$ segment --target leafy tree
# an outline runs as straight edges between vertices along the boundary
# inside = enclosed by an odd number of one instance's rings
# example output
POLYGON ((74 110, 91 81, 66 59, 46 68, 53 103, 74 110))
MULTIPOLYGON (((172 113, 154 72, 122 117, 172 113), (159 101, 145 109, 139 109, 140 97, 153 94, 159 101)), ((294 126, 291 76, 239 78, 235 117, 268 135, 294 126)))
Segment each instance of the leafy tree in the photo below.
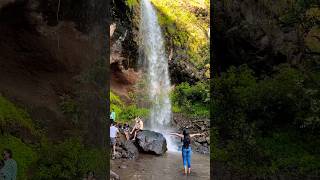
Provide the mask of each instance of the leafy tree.
POLYGON ((34 179, 78 179, 79 177, 83 177, 88 170, 93 170, 96 172, 100 173, 106 169, 103 169, 105 161, 103 158, 107 156, 99 150, 85 148, 80 139, 76 138, 70 138, 63 142, 58 144, 54 144, 46 140, 42 141, 40 150, 39 159, 37 162, 37 167, 36 172, 34 175, 34 179))
POLYGON ((214 77, 212 80, 212 104, 211 109, 213 116, 213 122, 215 129, 217 142, 212 149, 222 157, 214 156, 214 159, 228 162, 230 166, 243 172, 264 176, 282 172, 285 173, 299 175, 305 175, 309 173, 314 173, 320 169, 319 158, 319 152, 313 149, 319 149, 320 143, 316 140, 319 136, 319 90, 319 72, 304 72, 296 68, 283 64, 275 68, 271 75, 258 78, 255 76, 254 72, 244 65, 237 68, 232 67, 226 72, 222 73, 220 77, 214 77))
POLYGON ((175 112, 180 111, 195 116, 204 116, 208 117, 209 115, 209 107, 210 99, 209 92, 210 90, 208 81, 200 81, 193 85, 188 84, 190 83, 184 82, 176 86, 174 90, 171 94, 171 99, 173 103, 173 109, 175 112))

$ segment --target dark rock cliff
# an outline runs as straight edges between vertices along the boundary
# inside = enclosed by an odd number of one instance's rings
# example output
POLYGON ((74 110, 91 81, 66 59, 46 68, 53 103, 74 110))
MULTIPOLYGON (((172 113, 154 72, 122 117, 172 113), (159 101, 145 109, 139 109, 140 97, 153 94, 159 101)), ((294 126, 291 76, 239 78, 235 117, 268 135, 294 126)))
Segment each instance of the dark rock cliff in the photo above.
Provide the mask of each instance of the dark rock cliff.
POLYGON ((36 122, 47 134, 51 138, 55 140, 61 140, 71 135, 79 135, 83 136, 87 144, 95 146, 104 146, 105 131, 103 124, 106 113, 106 103, 104 99, 107 95, 108 54, 107 49, 108 36, 107 15, 107 7, 108 1, 98 0, 76 0, 66 0, 62 1, 52 0, 8 0, 0 2, 0 93, 9 99, 27 110, 36 122))
POLYGON ((246 0, 242 1, 234 0, 225 0, 223 1, 217 1, 215 8, 216 10, 214 24, 214 43, 216 54, 215 64, 218 71, 223 71, 231 65, 239 65, 246 63, 258 73, 270 72, 273 66, 282 63, 288 63, 292 65, 320 65, 316 62, 320 59, 319 48, 319 39, 320 35, 319 26, 320 19, 318 15, 320 11, 318 6, 320 2, 314 1, 266 1, 246 0))
POLYGON ((122 69, 136 68, 138 59, 138 46, 137 42, 138 34, 138 24, 134 23, 135 14, 139 9, 139 7, 135 7, 134 9, 130 9, 123 0, 120 1, 112 1, 111 4, 112 9, 111 10, 111 19, 112 23, 110 27, 111 31, 111 56, 110 63, 115 65, 111 66, 114 67, 116 65, 122 69))

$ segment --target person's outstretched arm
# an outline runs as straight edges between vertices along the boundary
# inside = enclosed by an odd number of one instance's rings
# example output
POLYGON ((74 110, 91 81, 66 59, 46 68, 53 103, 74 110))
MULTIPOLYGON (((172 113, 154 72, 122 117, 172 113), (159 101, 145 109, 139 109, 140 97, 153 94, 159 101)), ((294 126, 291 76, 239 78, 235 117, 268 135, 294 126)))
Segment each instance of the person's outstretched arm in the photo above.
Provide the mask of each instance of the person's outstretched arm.
POLYGON ((134 126, 130 132, 130 134, 132 134, 136 127, 136 125, 134 125, 134 126))
POLYGON ((190 134, 190 137, 199 136, 205 134, 203 133, 198 133, 194 134, 190 134))
POLYGON ((170 135, 174 135, 180 137, 184 138, 183 137, 183 135, 182 134, 174 133, 169 133, 170 135))

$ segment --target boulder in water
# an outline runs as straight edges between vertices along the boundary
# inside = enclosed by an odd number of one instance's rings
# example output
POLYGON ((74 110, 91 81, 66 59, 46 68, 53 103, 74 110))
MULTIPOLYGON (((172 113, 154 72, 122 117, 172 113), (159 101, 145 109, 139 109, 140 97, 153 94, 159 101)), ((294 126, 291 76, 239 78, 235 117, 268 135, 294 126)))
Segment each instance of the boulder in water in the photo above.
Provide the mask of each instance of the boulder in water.
POLYGON ((139 149, 143 151, 143 152, 160 155, 164 154, 167 150, 167 144, 166 140, 162 134, 160 133, 148 130, 142 130, 137 133, 136 139, 136 143, 139 149))

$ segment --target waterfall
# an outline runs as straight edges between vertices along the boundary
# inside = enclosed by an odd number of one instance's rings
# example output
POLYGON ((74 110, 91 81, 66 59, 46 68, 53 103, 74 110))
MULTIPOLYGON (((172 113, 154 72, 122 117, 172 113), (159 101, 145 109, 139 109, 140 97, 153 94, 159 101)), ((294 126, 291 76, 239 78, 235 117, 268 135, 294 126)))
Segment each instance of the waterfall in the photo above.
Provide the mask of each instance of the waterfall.
POLYGON ((164 40, 159 23, 158 24, 157 14, 154 8, 149 0, 141 0, 141 17, 139 29, 140 43, 140 51, 142 55, 140 55, 140 63, 143 64, 146 72, 148 91, 148 97, 151 102, 150 109, 150 116, 148 120, 148 128, 158 132, 163 133, 166 138, 168 146, 168 150, 174 151, 178 148, 173 142, 171 137, 167 135, 170 127, 170 122, 172 118, 171 105, 169 96, 170 86, 171 86, 170 81, 168 69, 168 58, 165 51, 165 47, 164 40))

